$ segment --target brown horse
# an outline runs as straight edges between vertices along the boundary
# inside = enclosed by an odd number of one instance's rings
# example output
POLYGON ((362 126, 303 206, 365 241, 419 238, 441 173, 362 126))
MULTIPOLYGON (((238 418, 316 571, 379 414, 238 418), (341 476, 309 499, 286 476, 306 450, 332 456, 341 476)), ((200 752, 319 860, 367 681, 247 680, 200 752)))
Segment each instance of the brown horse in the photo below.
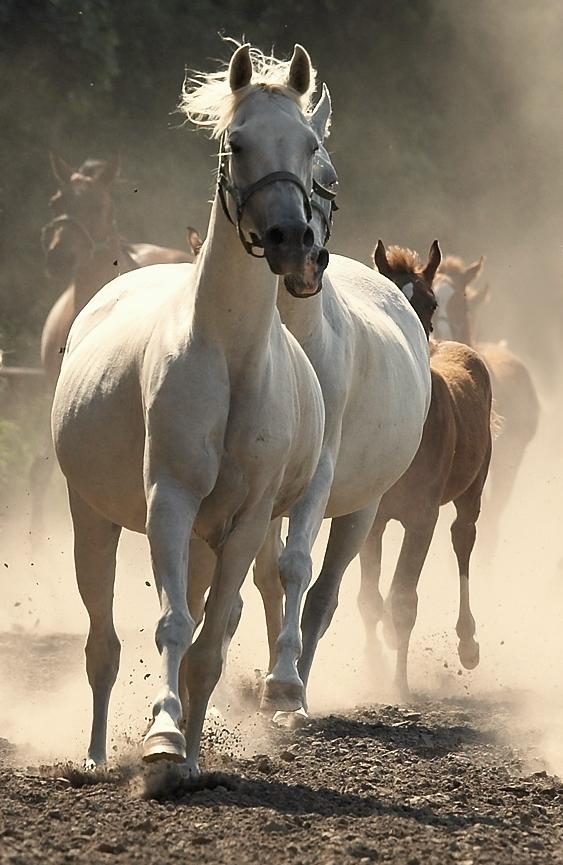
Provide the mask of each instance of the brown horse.
MULTIPOLYGON (((47 275, 66 287, 49 312, 43 328, 41 340, 41 360, 50 389, 54 390, 61 366, 64 349, 70 328, 77 315, 102 286, 119 274, 152 264, 189 262, 194 259, 188 252, 149 244, 132 244, 123 240, 117 231, 111 189, 119 170, 119 161, 115 159, 105 161, 87 160, 76 171, 58 156, 51 154, 51 163, 54 175, 60 187, 50 200, 53 219, 41 230, 47 275)), ((32 534, 36 536, 42 525, 44 490, 50 477, 53 463, 50 435, 46 433, 45 444, 33 463, 30 475, 32 506, 32 534)))
MULTIPOLYGON (((376 624, 382 620, 387 639, 397 650, 395 683, 402 696, 408 696, 407 660, 410 637, 417 615, 417 585, 433 535, 440 507, 449 502, 454 502, 457 514, 451 528, 452 543, 457 558, 460 584, 459 616, 456 627, 459 639, 458 654, 464 667, 472 670, 479 662, 479 646, 475 639, 475 624, 469 602, 469 563, 476 536, 476 524, 491 454, 491 384, 486 366, 474 350, 455 341, 431 345, 431 403, 419 449, 408 471, 383 497, 371 532, 361 552, 361 584, 359 602, 370 649, 377 653, 376 624), (402 523, 405 533, 388 600, 388 615, 379 588, 383 531, 391 518, 402 523)), ((432 318, 437 306, 431 283, 442 258, 437 241, 432 244, 427 265, 423 268, 417 253, 394 246, 386 250, 380 239, 374 253, 374 260, 378 270, 394 282, 411 302, 428 336, 432 331, 432 318)))
POLYGON ((471 284, 482 270, 483 258, 468 266, 457 256, 448 256, 441 264, 435 283, 435 290, 439 305, 436 327, 437 336, 456 340, 475 347, 479 352, 488 368, 491 379, 495 411, 500 419, 500 433, 495 445, 491 468, 490 489, 484 503, 484 547, 493 552, 498 541, 499 523, 512 491, 516 477, 527 447, 537 430, 540 408, 538 396, 526 365, 503 344, 475 344, 472 325, 474 311, 487 295, 488 288, 475 288, 471 284))

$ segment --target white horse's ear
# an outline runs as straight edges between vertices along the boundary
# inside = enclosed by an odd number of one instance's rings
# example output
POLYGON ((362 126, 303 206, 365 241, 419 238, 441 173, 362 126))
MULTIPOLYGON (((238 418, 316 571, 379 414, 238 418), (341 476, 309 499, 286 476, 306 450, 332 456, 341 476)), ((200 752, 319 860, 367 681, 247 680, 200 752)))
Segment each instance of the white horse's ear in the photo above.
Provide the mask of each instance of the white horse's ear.
POLYGON ((308 53, 301 45, 296 43, 290 65, 288 80, 288 85, 298 93, 302 95, 306 93, 309 89, 311 81, 311 61, 308 53))
POLYGON ((414 285, 412 282, 408 282, 400 288, 401 290, 407 300, 410 301, 412 300, 414 292, 414 285))
POLYGON ((374 263, 381 274, 391 279, 391 270, 387 258, 386 250, 382 240, 379 239, 373 254, 374 263))
POLYGON ((253 68, 250 53, 250 46, 248 43, 239 47, 232 56, 229 66, 229 84, 232 92, 235 92, 245 87, 250 83, 253 72, 253 68))
POLYGON ((311 115, 310 124, 321 143, 329 133, 332 108, 330 93, 327 86, 323 83, 321 96, 311 115))
POLYGON ((437 270, 440 265, 442 258, 441 251, 439 245, 438 240, 434 240, 429 251, 428 262, 423 272, 427 282, 431 285, 437 270))
POLYGON ((467 268, 465 272, 465 285, 467 285, 473 281, 480 273, 483 267, 485 261, 484 256, 482 256, 467 268))
POLYGON ((63 159, 52 151, 51 151, 49 155, 53 173, 56 179, 63 185, 69 182, 74 171, 70 165, 63 159))

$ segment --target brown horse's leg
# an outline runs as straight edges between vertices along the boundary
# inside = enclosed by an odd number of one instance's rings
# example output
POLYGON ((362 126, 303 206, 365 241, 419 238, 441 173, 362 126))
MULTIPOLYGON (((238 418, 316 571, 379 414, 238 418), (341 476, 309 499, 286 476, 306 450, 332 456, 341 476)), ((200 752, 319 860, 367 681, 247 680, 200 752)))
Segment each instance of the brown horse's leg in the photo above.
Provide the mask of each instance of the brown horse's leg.
POLYGON ((383 598, 381 594, 380 587, 382 548, 382 538, 387 522, 386 518, 378 514, 371 530, 360 552, 361 577, 358 598, 358 605, 364 626, 366 639, 366 654, 368 662, 380 665, 381 661, 381 646, 377 633, 377 625, 383 619, 385 612, 383 598))
POLYGON ((271 522, 265 542, 255 560, 253 572, 254 582, 260 592, 264 606, 269 650, 268 672, 271 672, 275 664, 277 641, 283 625, 283 604, 284 592, 279 573, 279 561, 283 546, 281 539, 281 517, 271 522))
POLYGON ((399 557, 390 590, 388 601, 395 633, 397 655, 396 664, 395 685, 401 697, 406 698, 409 694, 407 666, 410 637, 416 620, 418 600, 417 586, 433 535, 439 511, 437 507, 424 513, 424 518, 420 517, 407 523, 399 557))
POLYGON ((113 620, 113 601, 117 547, 121 531, 120 527, 99 516, 76 494, 69 490, 69 497, 74 529, 74 551, 76 574, 79 591, 90 618, 90 628, 85 650, 87 673, 93 696, 93 717, 90 744, 88 749, 87 766, 91 768, 106 761, 106 742, 108 711, 110 695, 118 673, 120 653, 120 642, 115 631, 113 620))
POLYGON ((459 639, 458 652, 462 665, 467 669, 474 669, 479 664, 479 646, 474 637, 476 629, 475 621, 470 608, 469 589, 469 564, 476 537, 476 522, 480 511, 482 490, 486 474, 486 468, 467 491, 454 501, 457 515, 451 527, 452 542, 458 563, 460 586, 460 596, 459 615, 456 627, 456 631, 459 639))

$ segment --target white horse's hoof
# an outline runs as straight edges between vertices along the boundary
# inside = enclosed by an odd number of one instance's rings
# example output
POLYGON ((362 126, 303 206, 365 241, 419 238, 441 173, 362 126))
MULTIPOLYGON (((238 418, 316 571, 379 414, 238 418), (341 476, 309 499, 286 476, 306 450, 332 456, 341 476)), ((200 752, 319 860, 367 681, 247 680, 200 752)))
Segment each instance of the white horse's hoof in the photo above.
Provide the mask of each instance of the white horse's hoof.
POLYGON ((186 744, 184 735, 178 730, 170 717, 162 714, 157 716, 143 740, 142 759, 146 762, 168 761, 182 763, 186 761, 186 744))
POLYGON ((302 706, 296 711, 291 712, 281 711, 275 712, 272 720, 275 725, 287 729, 292 730, 297 729, 305 725, 309 721, 309 717, 306 711, 302 706))
POLYGON ((268 714, 275 712, 281 712, 292 713, 300 710, 303 706, 304 687, 301 681, 293 682, 287 682, 279 681, 268 675, 265 682, 260 705, 260 712, 268 714))

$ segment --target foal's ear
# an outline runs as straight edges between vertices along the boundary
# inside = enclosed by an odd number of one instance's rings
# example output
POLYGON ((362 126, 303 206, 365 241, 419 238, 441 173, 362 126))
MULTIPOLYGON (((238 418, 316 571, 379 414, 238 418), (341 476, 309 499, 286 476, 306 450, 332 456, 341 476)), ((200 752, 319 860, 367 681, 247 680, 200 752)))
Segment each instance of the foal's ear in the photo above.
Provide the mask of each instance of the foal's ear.
POLYGON ((74 171, 70 165, 63 159, 52 151, 51 151, 49 155, 52 169, 54 176, 62 186, 68 183, 74 171))
POLYGON ((484 262, 484 256, 481 256, 479 260, 476 261, 472 264, 466 269, 464 279, 466 285, 470 284, 480 273, 482 269, 484 262))
POLYGON ((391 270, 388 261, 385 246, 380 238, 379 240, 373 254, 374 263, 381 274, 391 279, 391 270))
POLYGON ((197 230, 191 226, 187 226, 187 233, 186 237, 188 246, 191 250, 194 256, 196 258, 200 251, 203 244, 203 240, 201 236, 197 230))
POLYGON ((250 82, 253 74, 253 68, 250 53, 250 45, 247 43, 238 48, 232 56, 229 66, 229 84, 232 92, 235 92, 242 88, 246 87, 250 82))
POLYGON ((432 285, 433 279, 442 259, 441 251, 439 245, 438 240, 434 240, 429 251, 428 262, 423 271, 424 276, 429 285, 432 285))
POLYGON ((323 83, 321 96, 311 115, 310 123, 321 144, 329 133, 332 107, 330 93, 327 86, 323 83))
POLYGON ((291 59, 288 80, 288 86, 303 96, 309 89, 311 81, 311 61, 308 53, 300 44, 296 43, 294 47, 294 51, 291 59))
POLYGON ((96 180, 101 182, 105 186, 111 185, 118 176, 120 169, 120 155, 115 155, 104 163, 96 174, 96 180))

